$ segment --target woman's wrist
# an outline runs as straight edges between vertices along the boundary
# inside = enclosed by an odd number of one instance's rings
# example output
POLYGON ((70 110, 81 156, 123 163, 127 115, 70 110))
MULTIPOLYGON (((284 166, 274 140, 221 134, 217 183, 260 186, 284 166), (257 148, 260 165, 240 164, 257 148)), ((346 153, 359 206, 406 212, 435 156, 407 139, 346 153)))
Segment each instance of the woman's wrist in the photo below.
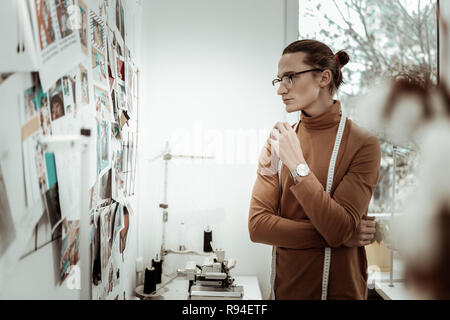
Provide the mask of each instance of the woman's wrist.
POLYGON ((306 164, 306 162, 303 156, 299 156, 301 157, 298 157, 296 161, 295 161, 289 166, 288 167, 290 171, 291 172, 297 168, 299 164, 300 165, 302 163, 306 164))

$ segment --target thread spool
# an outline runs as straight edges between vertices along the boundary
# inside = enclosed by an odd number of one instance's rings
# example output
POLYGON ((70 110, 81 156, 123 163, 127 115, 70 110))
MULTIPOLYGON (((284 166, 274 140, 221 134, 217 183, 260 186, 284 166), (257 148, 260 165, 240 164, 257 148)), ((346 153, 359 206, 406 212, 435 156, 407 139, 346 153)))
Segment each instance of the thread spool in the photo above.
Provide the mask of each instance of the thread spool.
POLYGON ((209 229, 209 226, 207 226, 207 227, 204 231, 204 236, 203 251, 206 252, 211 252, 213 251, 211 246, 212 236, 212 230, 209 229))
POLYGON ((163 261, 159 260, 158 255, 156 255, 156 259, 152 259, 152 266, 155 268, 156 272, 156 284, 160 284, 161 283, 162 269, 162 262, 163 261))
POLYGON ((150 294, 156 291, 156 272, 155 268, 151 267, 152 268, 146 268, 145 272, 144 289, 144 293, 146 294, 150 294))

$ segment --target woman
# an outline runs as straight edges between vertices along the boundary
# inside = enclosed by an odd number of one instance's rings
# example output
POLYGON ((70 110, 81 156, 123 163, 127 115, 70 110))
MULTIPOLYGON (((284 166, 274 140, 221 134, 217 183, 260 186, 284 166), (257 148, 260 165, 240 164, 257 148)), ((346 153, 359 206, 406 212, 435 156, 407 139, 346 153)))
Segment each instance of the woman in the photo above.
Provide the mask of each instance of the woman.
POLYGON ((369 203, 378 182, 381 153, 378 139, 348 119, 341 117, 341 104, 332 98, 343 81, 341 69, 349 60, 347 53, 341 51, 334 55, 328 46, 316 40, 298 40, 286 47, 278 65, 278 77, 273 83, 286 106, 287 113, 301 110, 301 120, 296 130, 287 123, 278 122, 274 127, 260 157, 256 180, 253 189, 248 222, 251 241, 274 246, 274 279, 271 298, 283 299, 367 299, 367 261, 364 246, 370 243, 375 231, 374 220, 366 217, 369 203), (278 163, 278 157, 282 163, 280 176, 281 184, 274 163, 278 163), (334 168, 334 174, 328 175, 330 167, 334 168))

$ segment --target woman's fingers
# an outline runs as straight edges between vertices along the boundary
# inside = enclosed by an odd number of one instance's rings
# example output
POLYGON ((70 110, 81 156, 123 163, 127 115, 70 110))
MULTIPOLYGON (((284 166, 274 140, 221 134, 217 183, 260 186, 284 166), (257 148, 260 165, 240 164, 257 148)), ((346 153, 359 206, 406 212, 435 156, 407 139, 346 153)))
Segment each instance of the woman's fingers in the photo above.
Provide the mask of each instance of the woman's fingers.
POLYGON ((366 227, 362 226, 360 232, 363 233, 376 233, 376 228, 372 227, 366 227))
POLYGON ((374 237, 374 235, 372 234, 361 234, 360 237, 361 240, 372 240, 374 237))
POLYGON ((376 228, 375 227, 375 222, 370 220, 362 220, 361 222, 361 226, 370 227, 376 228))
POLYGON ((290 126, 288 122, 283 122, 284 127, 286 130, 287 131, 293 130, 291 126, 290 126))
POLYGON ((277 130, 282 134, 286 132, 287 132, 287 131, 283 123, 284 122, 277 122, 274 127, 275 129, 279 129, 277 130))
POLYGON ((280 141, 271 139, 271 151, 273 151, 275 155, 279 158, 280 157, 279 152, 279 142, 280 141))
POLYGON ((272 130, 270 134, 270 138, 274 140, 279 140, 280 134, 280 132, 276 129, 275 128, 273 129, 272 130))

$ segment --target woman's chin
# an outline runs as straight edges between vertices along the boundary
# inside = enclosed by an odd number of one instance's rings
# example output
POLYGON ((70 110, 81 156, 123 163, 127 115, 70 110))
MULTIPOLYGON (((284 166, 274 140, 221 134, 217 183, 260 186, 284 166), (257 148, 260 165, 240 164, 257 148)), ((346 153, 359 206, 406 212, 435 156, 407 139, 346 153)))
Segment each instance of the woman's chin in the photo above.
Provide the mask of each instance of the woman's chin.
POLYGON ((286 107, 286 112, 290 113, 298 111, 302 110, 300 109, 302 108, 294 104, 287 104, 286 107))

